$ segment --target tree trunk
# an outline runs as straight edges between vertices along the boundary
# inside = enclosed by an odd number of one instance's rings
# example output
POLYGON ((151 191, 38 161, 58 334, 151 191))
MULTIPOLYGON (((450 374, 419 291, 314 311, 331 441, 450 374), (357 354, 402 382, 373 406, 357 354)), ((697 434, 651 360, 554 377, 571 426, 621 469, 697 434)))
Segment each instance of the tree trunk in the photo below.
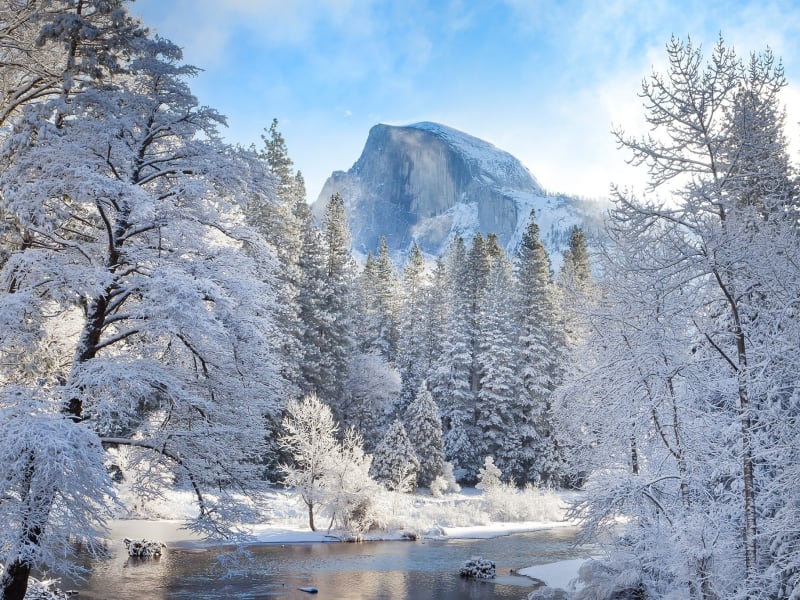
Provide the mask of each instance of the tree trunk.
POLYGON ((730 308, 737 351, 737 377, 738 385, 739 417, 741 426, 743 492, 744 498, 744 520, 743 541, 745 553, 745 577, 748 581, 752 580, 756 566, 757 554, 757 533, 754 472, 754 463, 752 451, 751 434, 752 420, 751 422, 748 386, 748 365, 746 341, 738 304, 734 295, 728 287, 723 284, 720 275, 715 271, 716 279, 724 293, 730 308))
POLYGON ((739 394, 742 437, 742 458, 745 525, 743 535, 745 551, 745 574, 748 581, 752 578, 756 565, 757 553, 756 538, 757 534, 754 475, 753 461, 750 432, 751 426, 748 397, 744 385, 740 384, 739 394))
POLYGON ((313 504, 308 504, 308 510, 309 526, 312 531, 316 531, 316 528, 314 523, 314 519, 313 504))
POLYGON ((28 585, 31 568, 29 563, 21 561, 19 558, 9 566, 0 579, 0 590, 2 593, 0 600, 24 600, 28 585))
MULTIPOLYGON (((45 500, 52 501, 52 496, 49 498, 37 496, 30 502, 31 485, 33 480, 35 460, 33 452, 29 451, 27 455, 27 464, 25 470, 24 489, 22 501, 28 506, 19 531, 21 546, 29 545, 38 546, 46 522, 49 509, 43 514, 36 514, 34 507, 43 504, 45 500)), ((19 556, 9 565, 0 578, 0 589, 2 593, 0 600, 23 600, 27 590, 31 568, 31 563, 19 556)))

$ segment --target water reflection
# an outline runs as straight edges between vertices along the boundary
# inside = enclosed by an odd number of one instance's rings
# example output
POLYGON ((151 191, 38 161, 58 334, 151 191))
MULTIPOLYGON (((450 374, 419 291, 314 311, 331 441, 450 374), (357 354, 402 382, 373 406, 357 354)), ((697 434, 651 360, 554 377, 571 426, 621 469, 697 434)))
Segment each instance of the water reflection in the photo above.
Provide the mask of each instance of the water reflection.
POLYGON ((64 581, 64 587, 80 590, 80 598, 111 600, 152 600, 237 598, 242 599, 277 598, 357 600, 362 598, 396 600, 515 599, 525 598, 532 585, 529 579, 509 575, 510 570, 535 564, 585 556, 588 549, 573 546, 576 533, 571 527, 485 540, 467 540, 342 544, 336 543, 282 546, 276 545, 251 547, 252 560, 241 569, 224 576, 218 560, 220 549, 203 549, 188 547, 170 547, 161 559, 151 561, 129 560, 121 550, 109 559, 91 562, 91 577, 83 582, 64 581), (475 555, 481 555, 497 563, 498 579, 491 583, 464 580, 458 576, 458 569, 464 561, 475 555), (305 586, 317 587, 320 594, 312 596, 296 589, 305 586))

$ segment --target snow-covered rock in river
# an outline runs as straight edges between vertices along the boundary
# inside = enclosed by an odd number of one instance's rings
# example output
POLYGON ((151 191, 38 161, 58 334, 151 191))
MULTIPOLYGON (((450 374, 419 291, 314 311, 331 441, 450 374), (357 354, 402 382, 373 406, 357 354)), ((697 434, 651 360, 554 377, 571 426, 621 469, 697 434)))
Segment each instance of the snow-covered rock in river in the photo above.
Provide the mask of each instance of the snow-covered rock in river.
POLYGON ((355 251, 364 254, 378 247, 380 237, 384 234, 395 258, 401 260, 414 240, 427 255, 439 256, 444 250, 458 232, 468 241, 477 233, 495 233, 509 252, 515 251, 527 226, 531 209, 535 209, 542 237, 557 267, 561 253, 567 246, 570 228, 577 223, 587 230, 597 229, 602 210, 598 202, 547 194, 535 178, 515 157, 485 141, 437 123, 423 122, 402 127, 379 124, 371 129, 361 156, 348 172, 335 171, 326 182, 313 208, 315 215, 321 217, 331 196, 338 191, 344 199, 349 218, 355 251))
POLYGON ((144 539, 140 540, 132 540, 128 538, 124 538, 123 541, 130 557, 141 558, 154 558, 162 556, 162 549, 167 547, 161 542, 148 540, 144 539))
POLYGON ((481 579, 490 579, 495 577, 496 571, 496 567, 494 563, 481 557, 473 557, 464 563, 459 572, 462 577, 481 579))

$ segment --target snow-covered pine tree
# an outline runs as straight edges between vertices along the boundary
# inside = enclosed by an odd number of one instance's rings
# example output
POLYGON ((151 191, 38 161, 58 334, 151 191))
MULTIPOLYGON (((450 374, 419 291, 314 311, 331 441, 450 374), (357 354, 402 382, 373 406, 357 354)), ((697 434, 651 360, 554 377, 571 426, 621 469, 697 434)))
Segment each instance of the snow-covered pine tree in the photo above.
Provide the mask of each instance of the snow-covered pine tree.
POLYGON ((569 244, 563 255, 562 265, 558 275, 555 290, 558 301, 562 334, 567 355, 578 347, 587 334, 582 316, 586 314, 590 309, 591 304, 595 302, 596 291, 594 286, 588 249, 584 233, 580 227, 574 225, 570 232, 569 244))
POLYGON ((404 414, 404 420, 408 437, 414 449, 420 463, 417 481, 420 486, 427 487, 437 476, 441 475, 444 458, 441 420, 438 408, 427 388, 427 381, 421 381, 414 399, 409 405, 404 414))
POLYGON ((465 277, 461 291, 465 296, 465 317, 467 328, 468 344, 471 357, 471 365, 469 379, 470 389, 475 399, 480 388, 481 365, 479 359, 479 349, 482 332, 482 325, 481 312, 485 301, 485 297, 491 266, 490 244, 485 240, 481 234, 477 233, 474 237, 466 260, 465 277))
POLYGON ((377 257, 375 261, 375 271, 376 277, 375 282, 376 302, 380 318, 380 341, 383 353, 390 363, 395 364, 399 334, 400 292, 396 270, 390 256, 385 236, 381 236, 377 257))
POLYGON ((403 269, 400 320, 400 331, 397 364, 403 383, 402 404, 407 405, 419 388, 420 382, 427 377, 429 368, 429 344, 426 333, 430 318, 427 308, 430 285, 424 258, 416 243, 413 243, 403 269))
POLYGON ((326 254, 322 234, 314 225, 309 210, 307 219, 303 222, 301 251, 298 261, 300 278, 298 284, 298 315, 301 326, 301 387, 306 394, 315 394, 321 397, 333 375, 329 371, 329 366, 324 356, 325 333, 329 325, 325 302, 327 294, 327 283, 326 254))
POLYGON ((389 428, 382 440, 375 449, 372 466, 370 471, 371 475, 389 489, 406 492, 413 491, 417 484, 417 477, 420 466, 419 461, 401 419, 396 419, 389 428))
POLYGON ((478 447, 479 455, 496 457, 498 465, 501 469, 522 481, 522 470, 519 466, 520 440, 517 428, 517 399, 520 394, 521 381, 517 373, 519 362, 518 347, 516 343, 517 331, 515 320, 515 285, 512 272, 512 266, 504 250, 495 244, 490 244, 492 260, 480 316, 481 326, 478 361, 480 365, 480 384, 476 405, 476 424, 480 437, 475 443, 478 447))
POLYGON ((518 405, 514 411, 517 416, 520 453, 517 459, 518 469, 514 474, 519 480, 557 482, 561 467, 561 458, 550 420, 550 395, 558 383, 556 376, 561 365, 563 346, 557 313, 548 254, 539 236, 539 230, 533 210, 516 256, 515 271, 518 293, 516 322, 519 330, 518 342, 522 379, 522 392, 518 398, 518 405))
MULTIPOLYGON (((452 299, 448 282, 447 269, 445 257, 438 257, 431 275, 430 284, 424 297, 423 305, 424 323, 422 347, 424 351, 420 365, 420 372, 425 373, 430 382, 437 362, 443 354, 445 342, 449 335, 447 328, 447 322, 452 299)), ((434 393, 434 400, 438 399, 434 393)))
MULTIPOLYGON (((211 109, 198 107, 184 80, 197 70, 180 64, 180 50, 164 39, 141 45, 135 37, 126 76, 83 87, 79 94, 23 107, 12 142, 4 147, 0 192, 4 214, 13 215, 17 236, 25 242, 12 251, 1 272, 0 314, 5 327, 0 350, 4 387, 0 401, 1 430, 0 494, 2 589, 4 600, 23 598, 30 569, 59 566, 73 552, 75 539, 96 548, 115 496, 105 469, 103 448, 128 445, 135 459, 150 460, 153 474, 169 470, 195 492, 200 510, 190 528, 216 536, 230 533, 228 521, 247 514, 246 505, 227 490, 246 489, 259 474, 264 438, 263 419, 274 406, 278 377, 274 353, 273 289, 267 282, 271 251, 252 230, 242 226, 241 206, 253 192, 270 198, 274 193, 253 161, 219 143, 216 128, 223 118, 211 109), (76 336, 63 326, 73 322, 76 336)), ((58 24, 81 27, 82 17, 59 12, 43 21, 43 37, 68 35, 58 24)), ((139 32, 121 6, 105 2, 105 19, 139 32)), ((145 487, 159 484, 143 471, 138 484, 145 487)))
POLYGON ((355 346, 354 326, 355 322, 355 303, 357 278, 355 262, 351 252, 351 237, 343 198, 338 193, 333 195, 325 210, 322 221, 322 230, 326 260, 326 282, 323 309, 326 315, 325 328, 317 333, 322 338, 323 362, 328 378, 320 397, 328 399, 335 416, 341 421, 343 416, 339 412, 339 408, 346 398, 346 384, 350 359, 355 346))
POLYGON ((474 395, 470 387, 470 380, 473 364, 469 331, 469 322, 466 316, 469 309, 469 297, 464 288, 467 277, 466 248, 462 237, 456 236, 448 249, 445 266, 448 311, 443 330, 448 334, 441 339, 441 353, 436 357, 430 380, 431 391, 440 409, 442 417, 446 459, 452 463, 457 480, 473 479, 476 473, 478 456, 475 449, 474 395))
POLYGON ((389 363, 394 364, 396 357, 399 332, 399 292, 396 275, 385 238, 382 235, 377 258, 369 251, 361 276, 360 297, 359 306, 360 310, 359 345, 363 352, 377 351, 383 355, 389 363))
POLYGON ((295 397, 299 392, 302 377, 301 360, 302 328, 300 321, 298 296, 301 277, 299 263, 303 240, 304 215, 296 210, 299 204, 305 205, 305 191, 301 173, 294 172, 284 137, 278 129, 278 119, 273 119, 269 129, 261 135, 265 147, 257 151, 259 158, 266 162, 273 177, 277 195, 277 202, 258 202, 256 198, 251 200, 246 213, 249 224, 255 228, 275 247, 279 261, 273 276, 278 283, 278 321, 283 334, 281 346, 282 364, 281 370, 283 377, 293 385, 293 389, 287 391, 288 396, 295 397))

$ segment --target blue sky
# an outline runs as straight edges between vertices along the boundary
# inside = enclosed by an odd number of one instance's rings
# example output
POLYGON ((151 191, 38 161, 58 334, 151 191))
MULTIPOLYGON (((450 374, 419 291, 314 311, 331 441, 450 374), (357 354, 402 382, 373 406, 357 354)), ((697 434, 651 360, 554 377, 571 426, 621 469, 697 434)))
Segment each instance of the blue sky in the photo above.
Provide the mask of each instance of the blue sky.
POLYGON ((710 48, 720 34, 743 55, 768 46, 784 60, 789 87, 784 94, 793 159, 800 158, 800 0, 725 1, 599 0, 573 1, 529 0, 139 0, 131 7, 151 28, 184 48, 186 61, 204 69, 192 86, 201 103, 217 108, 230 119, 225 139, 247 145, 260 142, 260 135, 276 116, 296 167, 304 172, 311 202, 332 170, 347 170, 359 156, 370 127, 377 123, 402 124, 433 120, 480 137, 517 156, 548 190, 591 196, 606 196, 611 182, 640 187, 643 174, 627 167, 609 132, 614 124, 635 132, 644 132, 638 95, 642 78, 664 62, 664 46, 673 32, 710 48))

